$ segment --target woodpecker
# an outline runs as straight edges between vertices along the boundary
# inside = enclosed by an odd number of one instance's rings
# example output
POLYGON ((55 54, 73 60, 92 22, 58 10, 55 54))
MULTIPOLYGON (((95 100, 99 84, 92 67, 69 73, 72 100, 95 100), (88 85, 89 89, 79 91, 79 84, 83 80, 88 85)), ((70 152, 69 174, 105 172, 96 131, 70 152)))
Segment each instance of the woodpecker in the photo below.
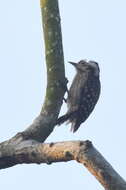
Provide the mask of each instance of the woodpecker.
POLYGON ((93 110, 99 98, 101 85, 100 86, 100 81, 99 76, 100 70, 97 62, 90 60, 91 61, 83 60, 82 60, 77 63, 73 62, 68 62, 71 64, 75 67, 76 71, 76 74, 74 78, 71 86, 68 92, 68 94, 67 101, 66 99, 68 109, 66 114, 58 118, 57 123, 59 125, 60 125, 66 121, 70 122, 71 124, 71 131, 76 132, 79 127, 89 116, 93 110))

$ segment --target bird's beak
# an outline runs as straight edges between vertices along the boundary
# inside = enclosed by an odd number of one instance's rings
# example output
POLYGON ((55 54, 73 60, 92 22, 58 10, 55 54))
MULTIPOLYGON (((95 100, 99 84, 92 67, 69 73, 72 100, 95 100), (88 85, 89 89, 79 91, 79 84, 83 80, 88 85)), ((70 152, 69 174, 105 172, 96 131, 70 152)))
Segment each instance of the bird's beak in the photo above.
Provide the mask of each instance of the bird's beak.
POLYGON ((72 64, 73 66, 77 67, 77 63, 69 61, 68 63, 72 64))

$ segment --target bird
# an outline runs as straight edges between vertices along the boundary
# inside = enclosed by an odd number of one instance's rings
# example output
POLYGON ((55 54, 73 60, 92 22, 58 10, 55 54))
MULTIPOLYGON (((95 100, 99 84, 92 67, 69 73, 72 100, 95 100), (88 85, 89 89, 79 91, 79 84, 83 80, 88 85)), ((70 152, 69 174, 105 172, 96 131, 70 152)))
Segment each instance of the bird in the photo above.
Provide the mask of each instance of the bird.
POLYGON ((59 125, 60 125, 66 121, 68 121, 68 123, 71 123, 71 130, 72 132, 76 132, 82 123, 86 121, 86 120, 89 116, 93 110, 99 98, 100 94, 101 87, 100 80, 100 69, 98 63, 92 60, 86 61, 88 60, 81 60, 77 63, 73 62, 68 62, 71 64, 75 67, 76 71, 76 74, 74 78, 70 88, 68 91, 68 96, 66 100, 67 105, 68 109, 66 113, 62 116, 58 118, 57 123, 59 125))

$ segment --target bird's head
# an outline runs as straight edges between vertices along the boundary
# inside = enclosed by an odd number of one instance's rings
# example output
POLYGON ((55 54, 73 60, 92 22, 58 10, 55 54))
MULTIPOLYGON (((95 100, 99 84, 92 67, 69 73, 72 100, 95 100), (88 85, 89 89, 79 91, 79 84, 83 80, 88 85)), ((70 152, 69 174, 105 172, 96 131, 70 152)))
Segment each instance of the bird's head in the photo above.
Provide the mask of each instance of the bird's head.
POLYGON ((100 76, 99 75, 100 70, 99 67, 98 63, 92 60, 88 61, 86 60, 82 60, 77 63, 73 62, 68 62, 71 64, 79 71, 82 72, 88 71, 86 70, 93 72, 96 77, 100 76))

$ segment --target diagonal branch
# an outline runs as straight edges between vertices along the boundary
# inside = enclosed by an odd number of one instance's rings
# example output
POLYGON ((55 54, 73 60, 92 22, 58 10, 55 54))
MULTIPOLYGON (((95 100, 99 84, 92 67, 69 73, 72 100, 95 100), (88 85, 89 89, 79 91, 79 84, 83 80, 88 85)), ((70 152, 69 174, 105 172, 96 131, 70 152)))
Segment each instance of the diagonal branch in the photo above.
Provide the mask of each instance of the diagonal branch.
POLYGON ((104 158, 95 148, 90 141, 70 141, 66 142, 62 142, 42 144, 40 143, 18 149, 14 152, 7 155, 4 154, 2 158, 2 152, 0 152, 1 153, 0 160, 0 168, 4 168, 4 166, 9 167, 10 167, 17 164, 27 163, 35 163, 39 164, 44 163, 50 164, 56 162, 64 162, 74 160, 84 165, 97 179, 104 187, 105 189, 110 190, 125 190, 126 188, 126 183, 112 167, 104 158))

